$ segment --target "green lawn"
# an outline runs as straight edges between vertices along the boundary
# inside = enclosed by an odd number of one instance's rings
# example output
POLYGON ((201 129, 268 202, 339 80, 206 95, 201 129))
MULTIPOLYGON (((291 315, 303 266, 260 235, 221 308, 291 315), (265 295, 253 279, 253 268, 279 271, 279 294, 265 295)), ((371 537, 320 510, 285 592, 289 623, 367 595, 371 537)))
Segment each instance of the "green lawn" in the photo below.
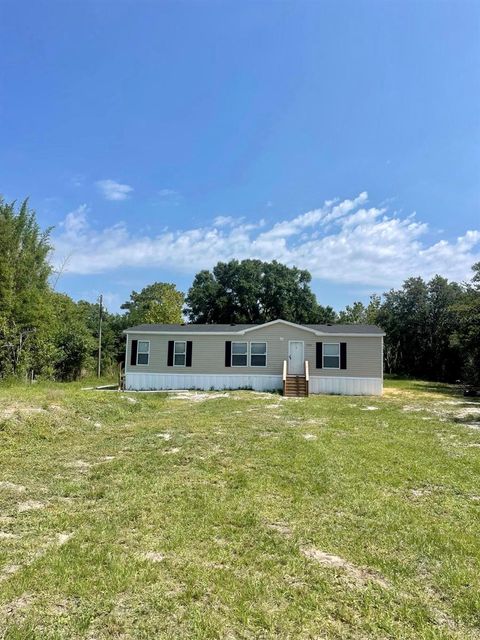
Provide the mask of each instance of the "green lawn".
POLYGON ((252 392, 165 394, 129 394, 82 390, 78 384, 0 387, 0 638, 83 638, 91 640, 142 638, 303 639, 480 638, 480 402, 458 396, 452 387, 416 382, 390 381, 382 398, 322 396, 296 400, 252 392))

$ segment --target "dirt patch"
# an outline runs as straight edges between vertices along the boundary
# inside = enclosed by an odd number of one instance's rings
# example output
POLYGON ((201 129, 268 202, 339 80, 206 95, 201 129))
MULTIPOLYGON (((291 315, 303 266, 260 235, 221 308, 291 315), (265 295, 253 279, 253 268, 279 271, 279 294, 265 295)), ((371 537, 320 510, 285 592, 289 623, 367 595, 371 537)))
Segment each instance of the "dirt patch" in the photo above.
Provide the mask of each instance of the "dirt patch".
POLYGON ((11 532, 0 531, 0 540, 2 539, 6 540, 7 539, 15 539, 19 537, 17 534, 9 533, 11 532))
POLYGON ((173 447, 169 449, 168 449, 163 452, 165 454, 174 454, 178 453, 181 449, 178 447, 173 447))
POLYGON ((270 522, 272 523, 267 523, 266 526, 273 531, 282 535, 286 537, 291 537, 292 535, 292 531, 290 527, 284 522, 270 522))
POLYGON ((18 613, 24 611, 30 607, 34 600, 34 598, 32 595, 24 593, 19 597, 12 601, 4 605, 0 609, 0 617, 7 618, 14 617, 18 613))
POLYGON ((7 579, 11 576, 18 572, 21 568, 21 566, 19 565, 15 565, 11 564, 13 565, 8 565, 4 566, 1 573, 0 574, 0 582, 1 582, 7 579))
POLYGON ((28 500, 17 504, 17 508, 19 513, 45 508, 45 504, 42 502, 34 500, 28 500))
POLYGON ((215 399, 221 398, 225 398, 230 397, 230 393, 208 393, 190 392, 186 391, 173 394, 169 394, 169 398, 175 400, 187 400, 191 402, 202 402, 215 399))
POLYGON ((165 559, 165 555, 161 553, 157 552, 144 552, 142 556, 143 558, 152 562, 157 562, 155 563, 161 562, 165 559))
POLYGON ((366 411, 372 411, 379 410, 379 407, 373 406, 365 406, 367 407, 363 407, 359 410, 366 411))
POLYGON ((470 429, 476 430, 480 430, 480 423, 478 422, 466 422, 461 424, 464 426, 470 429))
POLYGON ((57 535, 57 545, 62 546, 66 544, 72 537, 74 533, 60 533, 58 534, 57 535))
POLYGON ((22 485, 16 484, 9 481, 0 481, 0 490, 6 490, 19 493, 23 492, 27 489, 22 485))
POLYGON ((82 472, 86 472, 92 467, 92 463, 80 459, 72 462, 68 465, 70 467, 78 470, 82 472))
POLYGON ((377 573, 369 569, 357 567, 346 560, 338 556, 324 552, 312 547, 301 549, 302 554, 308 558, 317 562, 323 566, 341 570, 358 584, 364 584, 368 582, 373 582, 387 589, 389 585, 387 581, 377 573))
POLYGON ((172 438, 172 434, 167 432, 163 433, 157 433, 156 436, 166 441, 168 441, 172 438))
POLYGON ((0 418, 7 419, 11 418, 18 414, 21 416, 25 416, 32 415, 40 413, 48 413, 44 408, 40 407, 27 406, 19 404, 14 404, 0 410, 0 418))
POLYGON ((455 412, 455 417, 458 419, 471 418, 469 417, 479 416, 480 418, 480 407, 476 406, 477 407, 466 407, 459 410, 455 412))
POLYGON ((313 434, 307 433, 308 434, 303 434, 303 438, 306 440, 316 440, 317 438, 317 436, 313 434))

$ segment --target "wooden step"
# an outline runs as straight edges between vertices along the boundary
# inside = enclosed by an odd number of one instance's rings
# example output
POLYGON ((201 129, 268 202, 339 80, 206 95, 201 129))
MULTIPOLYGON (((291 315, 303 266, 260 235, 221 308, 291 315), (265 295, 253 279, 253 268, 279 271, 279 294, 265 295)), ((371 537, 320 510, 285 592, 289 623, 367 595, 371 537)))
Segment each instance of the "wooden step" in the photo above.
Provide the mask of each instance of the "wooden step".
POLYGON ((307 397, 307 384, 305 376, 300 376, 288 375, 285 381, 284 395, 288 397, 307 397))

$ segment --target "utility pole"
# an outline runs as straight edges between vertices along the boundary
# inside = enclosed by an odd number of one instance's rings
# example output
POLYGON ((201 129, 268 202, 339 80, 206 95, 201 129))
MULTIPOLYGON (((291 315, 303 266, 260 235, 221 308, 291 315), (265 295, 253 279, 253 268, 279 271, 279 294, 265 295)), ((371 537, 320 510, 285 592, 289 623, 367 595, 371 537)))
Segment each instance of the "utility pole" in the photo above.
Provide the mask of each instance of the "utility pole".
POLYGON ((98 352, 97 373, 97 377, 100 378, 101 374, 101 362, 102 340, 102 327, 103 295, 101 294, 99 298, 99 321, 98 344, 98 352))

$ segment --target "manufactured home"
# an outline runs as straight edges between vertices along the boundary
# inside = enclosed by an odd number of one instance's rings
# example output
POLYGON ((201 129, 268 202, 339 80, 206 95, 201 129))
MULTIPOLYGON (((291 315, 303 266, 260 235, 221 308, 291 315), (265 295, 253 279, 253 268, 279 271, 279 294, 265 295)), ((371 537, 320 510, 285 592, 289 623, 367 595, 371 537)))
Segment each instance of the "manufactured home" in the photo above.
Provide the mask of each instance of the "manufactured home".
POLYGON ((223 389, 251 389, 259 391, 282 390, 285 395, 302 396, 312 394, 381 395, 383 387, 383 330, 373 325, 328 325, 297 324, 279 319, 263 324, 188 324, 183 325, 145 324, 126 329, 126 353, 124 377, 124 388, 128 390, 223 389))

